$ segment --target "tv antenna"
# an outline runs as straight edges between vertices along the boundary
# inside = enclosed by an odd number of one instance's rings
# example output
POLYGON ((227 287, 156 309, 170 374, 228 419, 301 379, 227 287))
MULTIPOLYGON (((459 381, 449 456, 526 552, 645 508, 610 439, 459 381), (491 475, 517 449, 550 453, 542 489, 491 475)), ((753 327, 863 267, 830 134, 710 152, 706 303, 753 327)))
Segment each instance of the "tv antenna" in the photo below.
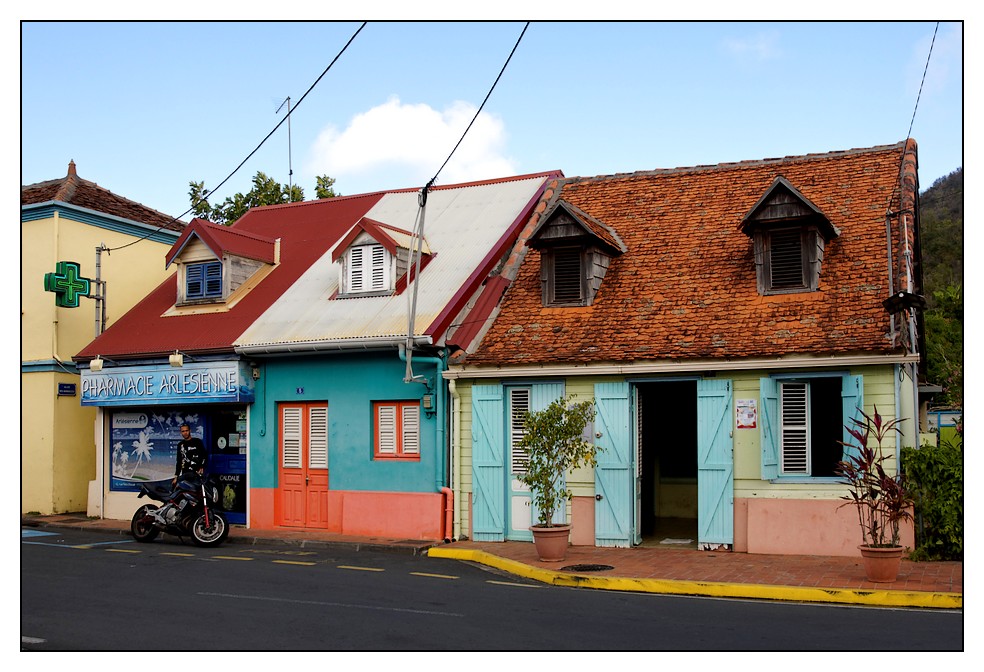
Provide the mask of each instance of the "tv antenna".
POLYGON ((277 115, 286 104, 287 108, 288 138, 288 161, 289 165, 288 184, 288 201, 289 203, 292 193, 292 167, 291 144, 290 115, 291 110, 290 103, 290 97, 288 96, 281 104, 275 112, 277 115))

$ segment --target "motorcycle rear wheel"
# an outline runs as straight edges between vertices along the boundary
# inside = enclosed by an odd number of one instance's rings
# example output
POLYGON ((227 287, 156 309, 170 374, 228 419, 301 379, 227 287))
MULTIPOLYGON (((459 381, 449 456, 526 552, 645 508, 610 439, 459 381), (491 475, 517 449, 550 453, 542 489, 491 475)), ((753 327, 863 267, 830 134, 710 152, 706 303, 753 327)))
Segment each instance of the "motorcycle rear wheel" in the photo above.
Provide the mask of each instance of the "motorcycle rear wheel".
POLYGON ((222 543, 228 535, 229 529, 228 524, 224 517, 219 513, 215 511, 210 511, 208 516, 211 526, 206 526, 205 513, 201 513, 194 518, 191 523, 190 528, 192 540, 195 545, 206 547, 212 546, 216 546, 222 543))
POLYGON ((147 520, 149 512, 157 509, 159 507, 147 504, 141 507, 136 511, 131 521, 131 533, 137 542, 151 542, 159 535, 160 531, 153 523, 147 520))

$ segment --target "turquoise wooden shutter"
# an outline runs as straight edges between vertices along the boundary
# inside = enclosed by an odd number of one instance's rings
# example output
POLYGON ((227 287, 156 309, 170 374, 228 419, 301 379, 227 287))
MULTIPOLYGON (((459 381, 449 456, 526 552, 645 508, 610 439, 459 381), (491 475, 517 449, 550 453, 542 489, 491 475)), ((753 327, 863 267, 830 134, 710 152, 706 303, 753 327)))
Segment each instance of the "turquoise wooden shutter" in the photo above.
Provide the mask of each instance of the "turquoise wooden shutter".
POLYGON ((773 378, 760 378, 760 432, 761 454, 761 479, 770 480, 778 478, 779 452, 779 415, 778 384, 773 378))
POLYGON ((596 437, 596 444, 602 449, 597 455, 597 464, 595 471, 596 502, 595 507, 595 545, 606 547, 627 547, 631 545, 632 529, 632 514, 634 507, 634 489, 632 465, 632 447, 630 427, 629 386, 627 382, 599 383, 595 385, 595 401, 597 412, 595 428, 600 437, 596 437))
POLYGON ((732 401, 731 380, 698 380, 698 544, 733 544, 734 511, 732 429, 732 401))
MULTIPOLYGON (((854 445, 856 441, 848 432, 848 427, 854 426, 851 419, 863 420, 858 409, 863 409, 863 375, 847 375, 842 377, 842 416, 844 425, 842 442, 854 445)), ((857 451, 852 451, 845 445, 842 457, 845 461, 851 453, 856 455, 857 451)))
POLYGON ((475 541, 503 541, 505 528, 504 517, 505 496, 504 492, 505 476, 504 472, 503 409, 503 391, 501 385, 473 385, 472 390, 472 478, 473 482, 472 531, 475 541))

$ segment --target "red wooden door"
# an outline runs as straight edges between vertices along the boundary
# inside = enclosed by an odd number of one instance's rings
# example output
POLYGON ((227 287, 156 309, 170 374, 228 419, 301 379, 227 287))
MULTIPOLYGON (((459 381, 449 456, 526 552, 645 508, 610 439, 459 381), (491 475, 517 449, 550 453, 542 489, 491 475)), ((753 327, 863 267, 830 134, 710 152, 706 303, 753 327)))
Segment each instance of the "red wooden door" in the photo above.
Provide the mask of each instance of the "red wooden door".
POLYGON ((291 403, 280 405, 280 473, 278 494, 279 506, 278 523, 285 526, 312 527, 328 527, 328 423, 328 408, 326 403, 291 403))

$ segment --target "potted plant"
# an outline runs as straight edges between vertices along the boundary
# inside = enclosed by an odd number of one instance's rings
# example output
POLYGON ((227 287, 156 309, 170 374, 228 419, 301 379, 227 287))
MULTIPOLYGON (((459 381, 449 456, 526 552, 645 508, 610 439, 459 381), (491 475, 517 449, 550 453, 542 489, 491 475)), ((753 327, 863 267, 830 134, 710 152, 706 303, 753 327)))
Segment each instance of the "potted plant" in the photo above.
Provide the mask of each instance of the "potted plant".
POLYGON ((883 441, 893 432, 901 432, 899 425, 903 419, 884 420, 875 407, 873 417, 861 411, 862 419, 852 418, 852 425, 845 426, 854 442, 842 444, 849 448, 848 458, 838 463, 837 472, 849 486, 849 493, 841 498, 856 506, 863 542, 859 547, 868 580, 875 582, 890 582, 896 579, 904 550, 900 542, 900 523, 912 518, 911 508, 914 502, 906 487, 901 469, 896 469, 896 475, 888 475, 884 466, 887 457, 882 450, 883 441))
POLYGON ((530 488, 537 513, 537 522, 531 528, 539 557, 544 561, 560 561, 564 559, 569 540, 570 525, 553 523, 555 513, 567 504, 573 493, 566 487, 565 474, 571 470, 586 465, 595 466, 597 447, 583 438, 584 428, 595 419, 595 409, 592 401, 574 402, 575 396, 557 399, 541 411, 532 411, 524 414, 524 432, 518 446, 528 452, 527 470, 517 478, 530 488))

